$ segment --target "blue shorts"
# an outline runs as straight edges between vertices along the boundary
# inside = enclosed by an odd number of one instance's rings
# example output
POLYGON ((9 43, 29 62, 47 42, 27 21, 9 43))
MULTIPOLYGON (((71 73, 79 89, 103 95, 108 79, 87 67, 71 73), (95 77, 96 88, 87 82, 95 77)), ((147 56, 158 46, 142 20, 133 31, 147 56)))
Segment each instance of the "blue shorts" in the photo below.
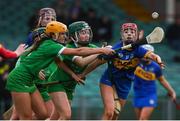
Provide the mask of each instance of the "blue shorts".
POLYGON ((117 76, 113 78, 113 84, 111 81, 109 77, 109 75, 107 69, 101 77, 100 82, 102 84, 104 84, 110 86, 112 86, 114 83, 117 93, 118 97, 121 99, 122 99, 126 100, 130 91, 132 83, 132 80, 129 80, 128 77, 127 79, 125 75, 119 75, 117 78, 117 76))
POLYGON ((136 108, 151 107, 156 107, 157 105, 157 95, 155 94, 150 94, 152 95, 148 95, 140 97, 141 96, 134 97, 133 102, 134 107, 136 108))

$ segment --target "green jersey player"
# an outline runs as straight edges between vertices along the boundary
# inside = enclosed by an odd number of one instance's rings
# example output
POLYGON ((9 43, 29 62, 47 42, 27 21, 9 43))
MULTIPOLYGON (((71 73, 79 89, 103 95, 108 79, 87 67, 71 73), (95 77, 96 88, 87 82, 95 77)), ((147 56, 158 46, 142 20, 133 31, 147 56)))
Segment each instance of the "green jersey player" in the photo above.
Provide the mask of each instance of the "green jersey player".
MULTIPOLYGON (((58 69, 54 72, 52 74, 48 79, 49 83, 51 82, 55 82, 59 81, 59 84, 55 84, 49 85, 48 90, 51 96, 58 114, 53 114, 53 117, 50 118, 54 120, 60 119, 61 120, 70 119, 71 115, 71 111, 70 102, 73 98, 73 94, 76 86, 79 82, 74 79, 67 73, 61 68, 56 68, 58 69)), ((69 33, 71 41, 71 42, 66 45, 66 47, 71 48, 87 47, 92 48, 97 48, 97 46, 92 44, 90 44, 92 37, 93 34, 90 27, 87 22, 81 21, 77 21, 79 22, 75 22, 69 25, 69 33)), ((69 56, 65 55, 61 56, 63 61, 66 65, 72 69, 72 71, 76 73, 77 74, 82 72, 85 68, 87 64, 94 60, 97 56, 97 53, 96 55, 86 56, 88 57, 74 56, 69 56)))
MULTIPOLYGON (((62 55, 77 55, 84 56, 88 55, 101 53, 108 54, 112 54, 115 52, 111 49, 107 48, 99 48, 95 49, 89 48, 76 48, 78 49, 67 48, 62 45, 58 43, 58 41, 66 38, 67 26, 62 23, 55 21, 51 21, 53 22, 48 23, 46 27, 45 34, 43 35, 43 39, 36 41, 34 45, 29 49, 29 53, 27 55, 24 59, 19 62, 22 63, 9 74, 7 83, 6 88, 11 91, 12 99, 20 119, 23 120, 28 119, 32 119, 32 106, 36 104, 31 104, 32 96, 32 95, 36 95, 35 98, 38 99, 40 95, 37 95, 37 90, 34 81, 33 81, 37 76, 39 72, 42 68, 46 68, 54 59, 56 57, 62 55)), ((43 120, 47 117, 42 117, 43 120)))

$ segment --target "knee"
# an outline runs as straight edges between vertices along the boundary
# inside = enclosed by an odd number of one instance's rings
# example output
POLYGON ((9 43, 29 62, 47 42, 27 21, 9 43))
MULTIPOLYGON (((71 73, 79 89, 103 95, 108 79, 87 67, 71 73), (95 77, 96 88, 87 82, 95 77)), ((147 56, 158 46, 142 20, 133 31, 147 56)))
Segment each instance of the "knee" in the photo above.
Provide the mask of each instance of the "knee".
POLYGON ((38 119, 41 120, 49 118, 48 113, 47 111, 44 111, 39 114, 37 116, 38 119))
POLYGON ((143 116, 140 116, 139 120, 148 120, 147 117, 143 116))
POLYGON ((28 114, 20 114, 19 117, 20 120, 32 120, 32 114, 30 113, 28 114))
POLYGON ((59 112, 59 117, 60 115, 59 119, 62 120, 67 120, 71 119, 71 110, 66 111, 68 110, 65 111, 61 112, 63 111, 59 112))
POLYGON ((64 118, 67 120, 71 119, 71 112, 66 113, 64 114, 64 118))

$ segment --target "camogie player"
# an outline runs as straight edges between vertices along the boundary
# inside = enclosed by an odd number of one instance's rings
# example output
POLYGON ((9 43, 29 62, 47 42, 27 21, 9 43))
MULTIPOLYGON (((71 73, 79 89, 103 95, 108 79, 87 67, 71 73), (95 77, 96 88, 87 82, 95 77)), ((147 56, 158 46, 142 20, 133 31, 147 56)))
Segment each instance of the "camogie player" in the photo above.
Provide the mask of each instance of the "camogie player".
MULTIPOLYGON (((26 43, 27 47, 33 46, 32 45, 34 42, 39 40, 40 39, 41 39, 40 35, 43 33, 44 33, 45 28, 48 23, 54 20, 56 20, 56 13, 54 9, 50 8, 43 8, 39 10, 38 17, 38 23, 36 27, 36 29, 35 29, 29 34, 27 39, 25 43, 26 43)), ((46 108, 48 112, 48 114, 49 118, 53 110, 53 104, 51 100, 50 101, 50 96, 49 96, 46 88, 42 88, 38 87, 38 89, 45 103, 46 108)), ((13 120, 17 120, 18 118, 18 116, 16 112, 14 106, 13 108, 13 112, 10 119, 13 120)), ((3 119, 9 119, 7 115, 9 115, 10 110, 8 110, 8 111, 4 113, 3 117, 5 118, 3 119)), ((36 116, 33 118, 37 117, 36 118, 42 117, 37 114, 41 112, 42 111, 43 113, 43 107, 40 111, 38 110, 34 112, 36 112, 36 116)), ((21 56, 17 62, 16 66, 20 65, 19 64, 20 59, 22 59, 26 56, 21 56)), ((36 80, 35 78, 35 83, 36 81, 38 85, 42 81, 37 78, 36 80)), ((55 64, 51 64, 51 66, 55 67, 56 64, 54 63, 55 64)))
MULTIPOLYGON (((104 60, 98 59, 94 60, 79 77, 83 77, 98 66, 106 62, 107 62, 106 60, 110 60, 108 63, 108 67, 105 71, 100 80, 100 89, 103 102, 104 106, 104 112, 102 118, 102 119, 107 120, 117 119, 122 107, 125 105, 131 86, 131 85, 134 80, 134 71, 138 63, 140 58, 150 58, 156 61, 163 66, 161 59, 161 58, 152 52, 145 49, 139 46, 133 48, 122 50, 118 50, 116 55, 108 56, 104 58, 106 59, 104 60), (118 92, 116 93, 113 92, 118 92)), ((136 24, 134 23, 124 23, 121 27, 121 36, 122 40, 121 40, 115 45, 114 45, 112 49, 116 50, 126 45, 131 44, 137 41, 140 35, 139 34, 138 28, 136 24)), ((163 39, 158 37, 158 34, 152 32, 149 36, 153 37, 152 38, 156 37, 159 39, 163 39)))
MULTIPOLYGON (((11 71, 11 72, 8 77, 8 81, 7 82, 6 87, 11 93, 14 105, 17 112, 19 116, 20 120, 31 119, 32 119, 32 109, 37 108, 37 104, 32 104, 31 99, 32 101, 35 97, 38 102, 42 102, 42 103, 39 103, 38 107, 40 108, 44 107, 43 103, 42 99, 40 99, 40 96, 36 88, 34 81, 33 81, 37 76, 40 70, 47 67, 53 61, 55 57, 58 57, 64 54, 67 55, 75 55, 84 56, 94 54, 112 54, 115 52, 111 49, 105 48, 95 48, 97 49, 89 48, 77 48, 75 49, 71 48, 67 48, 57 42, 62 39, 64 40, 66 38, 67 28, 65 24, 55 21, 51 21, 53 22, 48 23, 45 30, 45 34, 41 35, 44 37, 40 40, 35 42, 33 46, 29 48, 27 55, 24 59, 20 60, 20 65, 11 71)), ((47 118, 47 114, 45 112, 44 115, 40 118, 43 119, 47 118)))
MULTIPOLYGON (((156 80, 159 80, 160 84, 167 90, 169 95, 171 96, 172 100, 175 100, 176 98, 176 93, 162 74, 162 70, 160 66, 155 61, 145 58, 144 58, 140 60, 140 62, 136 68, 135 73, 134 71, 135 76, 134 85, 133 84, 134 93, 134 97, 133 102, 135 109, 136 115, 138 120, 148 120, 150 117, 154 109, 157 105, 157 93, 156 80)), ((148 50, 153 51, 155 51, 154 50, 153 46, 149 45, 143 45, 142 47, 148 50)))
POLYGON ((56 13, 54 9, 52 8, 43 8, 39 10, 38 18, 38 22, 36 28, 29 34, 27 39, 25 43, 27 44, 25 45, 28 45, 29 48, 34 42, 39 35, 44 32, 46 26, 49 22, 57 20, 56 19, 56 13))
MULTIPOLYGON (((78 82, 76 79, 72 78, 71 74, 66 73, 62 68, 56 68, 58 69, 54 72, 52 74, 49 78, 48 81, 51 82, 55 82, 59 81, 59 84, 56 84, 48 86, 48 91, 50 94, 54 103, 57 113, 56 111, 56 115, 55 112, 50 119, 55 120, 61 120, 70 119, 71 117, 71 103, 75 89, 76 85, 80 83, 85 83, 83 82, 78 82)), ((71 41, 71 42, 66 45, 67 48, 77 48, 84 47, 97 48, 97 46, 90 43, 92 39, 92 31, 89 25, 84 21, 78 21, 71 24, 70 24, 68 28, 71 41)), ((78 74, 82 72, 85 69, 86 65, 87 65, 97 57, 96 53, 95 55, 87 56, 88 57, 74 56, 69 56, 65 55, 61 56, 63 61, 74 73, 78 74)))

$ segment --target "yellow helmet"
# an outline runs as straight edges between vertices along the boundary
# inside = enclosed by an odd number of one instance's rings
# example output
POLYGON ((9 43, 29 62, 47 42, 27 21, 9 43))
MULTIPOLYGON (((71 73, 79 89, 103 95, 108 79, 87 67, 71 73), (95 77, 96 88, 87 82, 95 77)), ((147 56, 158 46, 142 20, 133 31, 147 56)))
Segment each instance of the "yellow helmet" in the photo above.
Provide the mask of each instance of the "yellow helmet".
POLYGON ((48 23, 46 27, 45 32, 46 34, 55 33, 64 33, 68 31, 67 28, 68 27, 64 24, 60 22, 56 21, 51 21, 53 22, 48 23))

